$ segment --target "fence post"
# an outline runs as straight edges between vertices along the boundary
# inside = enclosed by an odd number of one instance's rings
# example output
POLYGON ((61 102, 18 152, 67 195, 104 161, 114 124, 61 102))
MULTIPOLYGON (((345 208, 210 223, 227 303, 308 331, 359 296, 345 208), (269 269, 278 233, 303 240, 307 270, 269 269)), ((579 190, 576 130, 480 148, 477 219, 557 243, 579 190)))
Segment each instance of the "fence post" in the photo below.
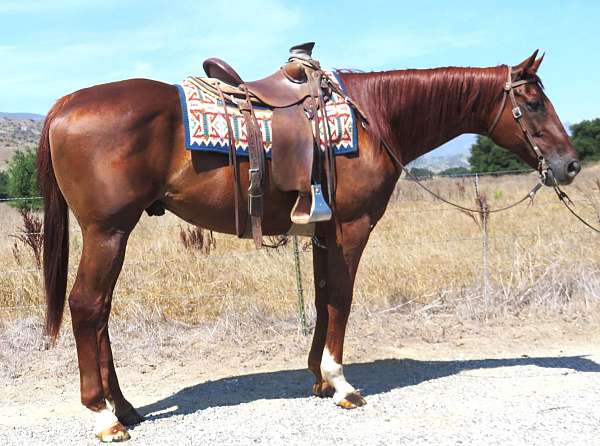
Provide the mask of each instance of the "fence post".
POLYGON ((486 309, 486 319, 491 307, 490 290, 489 256, 489 235, 488 231, 489 217, 489 206, 485 194, 480 192, 478 174, 475 177, 475 187, 477 199, 477 203, 481 211, 480 218, 481 216, 482 232, 482 245, 483 277, 482 279, 484 304, 486 309))
POLYGON ((294 258, 296 277, 296 281, 298 301, 298 312, 300 327, 303 335, 306 336, 308 335, 308 328, 306 319, 303 290, 302 284, 302 280, 300 260, 299 251, 298 238, 295 234, 293 237, 293 248, 294 258))

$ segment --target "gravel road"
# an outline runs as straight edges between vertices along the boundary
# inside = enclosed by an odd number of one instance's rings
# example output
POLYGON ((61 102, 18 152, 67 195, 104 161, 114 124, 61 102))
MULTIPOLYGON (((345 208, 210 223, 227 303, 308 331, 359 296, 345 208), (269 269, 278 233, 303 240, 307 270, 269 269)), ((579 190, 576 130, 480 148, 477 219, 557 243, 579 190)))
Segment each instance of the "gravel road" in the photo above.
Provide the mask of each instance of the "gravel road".
MULTIPOLYGON (((542 336, 538 339, 478 338, 447 341, 433 344, 418 340, 399 346, 360 351, 356 358, 351 352, 345 371, 349 381, 362 389, 369 403, 364 408, 348 411, 336 408, 330 399, 321 399, 308 396, 313 377, 304 369, 305 358, 299 349, 249 370, 235 366, 235 359, 226 366, 211 361, 211 357, 169 366, 160 360, 150 371, 124 367, 119 371, 125 392, 147 417, 147 421, 131 429, 130 445, 267 444, 305 445, 336 444, 384 444, 431 445, 479 444, 496 445, 600 444, 600 344, 591 337, 581 336, 558 340, 542 336)), ((93 444, 91 417, 78 405, 77 374, 70 374, 59 381, 49 395, 43 382, 29 383, 26 397, 20 383, 15 383, 9 391, 9 398, 0 401, 0 444, 39 445, 70 445, 93 444)), ((370 340, 354 340, 351 345, 368 345, 370 340)))

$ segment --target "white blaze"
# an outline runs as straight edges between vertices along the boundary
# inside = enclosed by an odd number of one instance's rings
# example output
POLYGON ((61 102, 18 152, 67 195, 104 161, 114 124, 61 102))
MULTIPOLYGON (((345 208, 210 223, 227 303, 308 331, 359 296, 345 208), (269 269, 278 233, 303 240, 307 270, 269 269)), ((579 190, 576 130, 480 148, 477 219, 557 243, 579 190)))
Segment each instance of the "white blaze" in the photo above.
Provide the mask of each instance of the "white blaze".
POLYGON ((346 380, 343 373, 343 369, 342 365, 337 363, 327 348, 324 348, 320 369, 324 379, 326 381, 334 387, 335 391, 333 398, 335 403, 337 404, 349 394, 355 392, 355 388, 350 384, 346 380))

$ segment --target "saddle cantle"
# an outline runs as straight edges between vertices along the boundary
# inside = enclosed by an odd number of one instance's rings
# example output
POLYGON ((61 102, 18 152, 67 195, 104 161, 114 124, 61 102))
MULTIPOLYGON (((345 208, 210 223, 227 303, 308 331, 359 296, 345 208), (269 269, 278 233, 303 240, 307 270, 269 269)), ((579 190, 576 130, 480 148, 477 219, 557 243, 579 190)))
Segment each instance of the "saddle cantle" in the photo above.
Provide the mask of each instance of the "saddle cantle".
POLYGON ((243 81, 237 72, 226 62, 218 58, 209 58, 204 61, 203 68, 208 77, 218 79, 226 83, 236 87, 243 83, 243 81))
MULTIPOLYGON (((332 93, 332 83, 322 71, 319 62, 312 58, 313 42, 291 47, 288 62, 270 76, 256 81, 244 82, 239 74, 226 62, 217 58, 204 60, 203 67, 209 79, 196 79, 211 87, 224 100, 237 105, 244 116, 248 133, 249 156, 250 160, 249 214, 253 237, 257 246, 262 246, 262 232, 261 227, 264 171, 265 163, 259 126, 254 115, 254 105, 272 109, 272 151, 271 178, 277 188, 283 191, 298 191, 298 197, 291 211, 291 221, 301 226, 331 219, 332 211, 322 193, 322 177, 326 172, 327 188, 330 205, 332 201, 334 166, 325 105, 332 93), (323 157, 321 146, 326 149, 323 157)), ((236 209, 236 231, 241 235, 238 213, 236 209)), ((230 156, 235 170, 235 153, 230 156)), ((229 130, 231 140, 233 133, 229 130)), ((344 95, 336 89, 336 93, 344 95)))

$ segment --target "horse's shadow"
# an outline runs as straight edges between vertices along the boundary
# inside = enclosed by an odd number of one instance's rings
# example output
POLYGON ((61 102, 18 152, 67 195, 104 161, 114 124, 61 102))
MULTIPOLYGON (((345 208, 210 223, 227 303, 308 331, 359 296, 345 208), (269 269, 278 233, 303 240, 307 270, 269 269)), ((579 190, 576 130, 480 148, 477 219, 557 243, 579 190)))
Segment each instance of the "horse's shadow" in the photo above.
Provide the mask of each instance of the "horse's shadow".
MULTIPOLYGON (((236 405, 261 399, 302 398, 308 397, 313 378, 309 370, 283 370, 275 372, 258 373, 210 381, 184 388, 172 395, 138 409, 148 419, 159 419, 176 415, 189 414, 211 407, 236 405)), ((600 372, 600 365, 584 356, 570 356, 568 357, 531 357, 445 361, 421 361, 410 359, 389 359, 345 365, 344 372, 349 381, 359 385, 363 394, 372 395, 388 392, 393 389, 420 384, 420 383, 452 375, 469 370, 533 365, 544 368, 570 369, 579 372, 600 372)))

